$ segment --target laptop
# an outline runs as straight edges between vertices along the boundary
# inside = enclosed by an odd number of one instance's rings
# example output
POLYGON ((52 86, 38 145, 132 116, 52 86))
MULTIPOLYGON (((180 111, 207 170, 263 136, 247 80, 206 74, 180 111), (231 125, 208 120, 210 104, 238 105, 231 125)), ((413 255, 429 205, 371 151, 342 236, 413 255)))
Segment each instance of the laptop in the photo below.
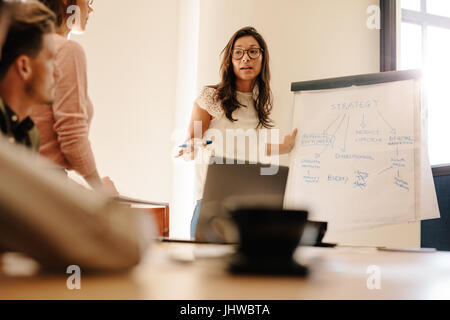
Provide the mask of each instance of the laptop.
POLYGON ((240 164, 233 160, 217 158, 211 158, 211 163, 208 167, 199 217, 195 240, 196 242, 219 243, 238 243, 236 231, 228 214, 229 210, 246 207, 259 207, 282 210, 289 169, 288 167, 278 166, 274 174, 268 175, 261 174, 268 170, 270 165, 258 163, 254 164, 247 162, 240 164))

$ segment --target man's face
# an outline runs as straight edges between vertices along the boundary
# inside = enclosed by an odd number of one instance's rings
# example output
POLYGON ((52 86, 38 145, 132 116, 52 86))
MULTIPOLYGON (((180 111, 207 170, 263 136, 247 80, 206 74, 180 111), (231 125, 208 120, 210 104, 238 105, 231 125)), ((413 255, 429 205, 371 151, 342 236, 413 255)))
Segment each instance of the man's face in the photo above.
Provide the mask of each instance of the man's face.
POLYGON ((43 43, 42 48, 37 57, 31 60, 32 70, 32 77, 26 82, 26 91, 35 104, 46 104, 50 105, 54 102, 55 94, 56 77, 57 77, 55 66, 56 52, 53 39, 53 34, 45 34, 43 37, 43 43))

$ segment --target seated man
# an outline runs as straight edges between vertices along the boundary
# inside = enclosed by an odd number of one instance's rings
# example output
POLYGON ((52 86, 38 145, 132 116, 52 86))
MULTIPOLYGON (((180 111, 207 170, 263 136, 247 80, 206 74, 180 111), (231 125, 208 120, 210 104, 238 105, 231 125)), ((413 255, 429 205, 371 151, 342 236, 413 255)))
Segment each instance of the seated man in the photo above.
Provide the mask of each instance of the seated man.
POLYGON ((28 116, 32 106, 39 103, 46 104, 51 104, 54 98, 55 78, 54 60, 56 54, 53 41, 55 15, 47 8, 36 0, 26 2, 13 2, 6 5, 11 8, 11 23, 2 50, 0 65, 0 130, 8 139, 11 143, 23 144, 38 152, 39 147, 39 135, 32 121, 28 116))

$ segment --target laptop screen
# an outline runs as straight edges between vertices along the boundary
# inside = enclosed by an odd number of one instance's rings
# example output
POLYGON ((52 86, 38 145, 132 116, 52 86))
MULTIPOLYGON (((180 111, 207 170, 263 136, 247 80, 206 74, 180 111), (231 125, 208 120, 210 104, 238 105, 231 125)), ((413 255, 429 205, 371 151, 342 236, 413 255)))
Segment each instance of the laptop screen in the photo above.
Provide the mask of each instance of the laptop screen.
POLYGON ((269 165, 260 163, 252 164, 247 162, 243 164, 234 163, 226 164, 234 161, 221 160, 223 159, 214 159, 208 167, 201 205, 198 224, 196 232, 196 240, 201 242, 224 243, 234 242, 234 235, 230 223, 227 212, 231 209, 239 207, 266 207, 276 209, 282 209, 289 168, 280 166, 275 170, 270 170, 273 174, 267 175, 269 165))

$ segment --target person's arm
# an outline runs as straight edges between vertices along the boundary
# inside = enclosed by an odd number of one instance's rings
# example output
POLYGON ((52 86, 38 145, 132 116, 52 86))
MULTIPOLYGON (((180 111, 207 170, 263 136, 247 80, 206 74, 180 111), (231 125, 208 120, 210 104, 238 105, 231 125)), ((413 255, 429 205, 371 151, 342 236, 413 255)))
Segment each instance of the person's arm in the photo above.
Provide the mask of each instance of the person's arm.
POLYGON ((102 189, 102 185, 103 185, 101 178, 98 173, 96 169, 92 174, 85 176, 84 177, 84 178, 93 189, 102 189))
MULTIPOLYGON (((203 109, 195 102, 192 112, 188 130, 188 136, 185 142, 188 142, 196 138, 202 139, 205 132, 209 127, 212 117, 207 111, 203 109), (194 133, 195 124, 201 125, 201 137, 195 137, 195 131, 194 133)), ((179 152, 176 157, 180 157, 184 155, 186 149, 182 148, 179 152)), ((194 146, 190 151, 191 154, 194 155, 194 146)))
POLYGON ((0 209, 0 248, 8 252, 19 252, 36 260, 44 271, 62 272, 70 264, 79 266, 84 271, 121 271, 136 266, 145 255, 147 247, 156 233, 154 222, 144 213, 139 213, 99 193, 91 192, 56 172, 51 172, 41 163, 36 163, 35 154, 23 146, 10 144, 6 138, 0 135, 0 194, 2 211, 0 209))
POLYGON ((296 129, 291 133, 293 134, 285 136, 283 143, 278 145, 271 144, 267 144, 266 153, 268 156, 272 156, 277 155, 286 154, 291 152, 295 144, 295 141, 298 130, 296 129))
POLYGON ((116 188, 105 187, 103 182, 98 172, 94 156, 88 136, 89 134, 89 113, 92 106, 88 96, 87 83, 87 70, 85 53, 80 45, 73 41, 69 41, 63 45, 58 54, 57 62, 58 72, 58 82, 55 100, 53 104, 53 113, 55 122, 54 129, 57 135, 61 151, 73 170, 79 173, 87 182, 92 188, 110 193, 117 194, 116 188))

